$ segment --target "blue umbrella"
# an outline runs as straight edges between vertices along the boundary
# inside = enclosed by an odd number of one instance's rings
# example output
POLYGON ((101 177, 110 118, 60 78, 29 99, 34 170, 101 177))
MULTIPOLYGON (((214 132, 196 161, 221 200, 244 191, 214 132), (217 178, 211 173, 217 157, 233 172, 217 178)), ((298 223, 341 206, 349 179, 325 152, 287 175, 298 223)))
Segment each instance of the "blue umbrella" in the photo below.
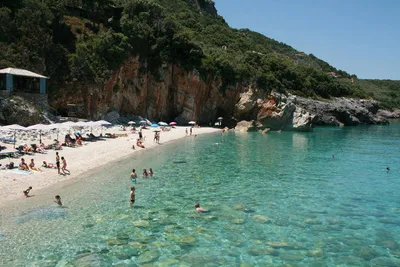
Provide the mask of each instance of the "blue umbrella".
POLYGON ((152 126, 150 127, 159 127, 159 125, 155 123, 150 125, 152 126))

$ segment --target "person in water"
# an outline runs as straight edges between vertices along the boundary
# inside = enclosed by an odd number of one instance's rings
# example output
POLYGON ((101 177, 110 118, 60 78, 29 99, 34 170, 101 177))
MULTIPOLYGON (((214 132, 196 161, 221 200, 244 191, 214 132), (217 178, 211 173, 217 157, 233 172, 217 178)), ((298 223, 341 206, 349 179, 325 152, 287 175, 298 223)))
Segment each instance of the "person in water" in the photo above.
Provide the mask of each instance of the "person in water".
POLYGON ((134 183, 136 183, 137 175, 135 171, 135 169, 133 169, 131 174, 130 175, 131 181, 134 183))
POLYGON ((148 174, 151 176, 153 175, 153 171, 152 168, 149 168, 148 174))
POLYGON ((32 189, 32 186, 29 187, 29 188, 23 191, 25 197, 29 197, 29 194, 32 189))
POLYGON ((143 169, 143 175, 144 177, 148 177, 148 174, 146 169, 143 169))
POLYGON ((133 186, 131 186, 130 197, 130 203, 131 205, 134 204, 135 200, 135 187, 133 186))
POLYGON ((58 195, 56 195, 55 198, 54 202, 58 204, 60 206, 62 206, 63 205, 61 201, 61 197, 58 195))
POLYGON ((210 211, 203 208, 201 208, 199 202, 197 202, 196 204, 195 202, 195 207, 197 212, 201 213, 202 212, 208 212, 210 211))
POLYGON ((391 170, 390 169, 388 166, 386 169, 387 172, 391 170))

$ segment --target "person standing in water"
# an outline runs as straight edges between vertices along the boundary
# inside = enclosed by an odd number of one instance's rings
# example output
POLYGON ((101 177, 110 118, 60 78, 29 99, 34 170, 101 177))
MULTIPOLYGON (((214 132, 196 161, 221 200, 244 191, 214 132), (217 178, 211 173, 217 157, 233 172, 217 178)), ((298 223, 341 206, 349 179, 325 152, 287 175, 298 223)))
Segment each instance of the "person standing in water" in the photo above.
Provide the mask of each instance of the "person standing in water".
POLYGON ((144 177, 148 177, 148 174, 146 169, 143 169, 143 175, 144 177))
POLYGON ((151 169, 150 167, 148 173, 150 177, 151 175, 152 177, 153 173, 152 167, 151 169))
POLYGON ((135 171, 135 169, 133 169, 131 175, 130 173, 130 178, 133 183, 136 183, 137 175, 135 171))
POLYGON ((133 205, 135 201, 135 187, 133 186, 129 189, 131 189, 130 194, 130 205, 133 205))
POLYGON ((56 195, 55 198, 54 202, 58 204, 60 206, 62 206, 63 205, 61 201, 61 197, 58 195, 56 195))
POLYGON ((58 172, 59 175, 60 173, 60 157, 58 152, 56 152, 56 165, 58 172))

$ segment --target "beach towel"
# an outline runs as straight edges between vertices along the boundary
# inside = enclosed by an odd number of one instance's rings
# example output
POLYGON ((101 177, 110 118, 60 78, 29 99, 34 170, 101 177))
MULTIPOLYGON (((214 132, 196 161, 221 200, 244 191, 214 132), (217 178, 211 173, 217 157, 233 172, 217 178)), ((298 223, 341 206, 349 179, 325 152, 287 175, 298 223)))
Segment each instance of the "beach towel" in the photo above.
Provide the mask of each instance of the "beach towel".
POLYGON ((17 169, 12 169, 14 170, 8 170, 8 172, 18 174, 25 175, 29 175, 34 173, 31 171, 25 171, 17 169))

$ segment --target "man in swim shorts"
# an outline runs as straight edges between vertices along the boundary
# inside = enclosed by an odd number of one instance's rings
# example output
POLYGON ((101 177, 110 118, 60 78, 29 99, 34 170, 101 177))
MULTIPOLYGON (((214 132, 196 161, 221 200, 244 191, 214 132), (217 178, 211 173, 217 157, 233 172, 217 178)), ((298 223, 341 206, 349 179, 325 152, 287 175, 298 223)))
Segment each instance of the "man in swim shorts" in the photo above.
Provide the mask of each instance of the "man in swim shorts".
POLYGON ((57 151, 56 153, 56 166, 58 170, 58 174, 60 174, 60 157, 57 151))
POLYGON ((136 175, 135 169, 133 169, 131 175, 130 173, 130 178, 133 183, 136 183, 137 173, 136 175))

